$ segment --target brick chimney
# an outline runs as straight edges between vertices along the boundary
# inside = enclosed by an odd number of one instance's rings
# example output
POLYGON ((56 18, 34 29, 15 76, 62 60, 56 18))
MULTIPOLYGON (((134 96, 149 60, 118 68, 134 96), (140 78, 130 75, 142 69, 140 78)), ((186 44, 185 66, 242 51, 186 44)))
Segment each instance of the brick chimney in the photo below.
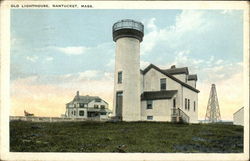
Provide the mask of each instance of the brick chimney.
POLYGON ((171 68, 172 69, 176 68, 176 66, 174 65, 172 65, 171 68))

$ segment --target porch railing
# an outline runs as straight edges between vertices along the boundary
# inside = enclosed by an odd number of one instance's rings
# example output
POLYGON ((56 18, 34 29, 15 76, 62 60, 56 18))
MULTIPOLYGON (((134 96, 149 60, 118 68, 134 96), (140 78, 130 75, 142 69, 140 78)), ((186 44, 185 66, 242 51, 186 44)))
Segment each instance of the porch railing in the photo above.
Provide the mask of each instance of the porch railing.
POLYGON ((189 117, 186 113, 179 108, 172 108, 174 109, 170 109, 172 110, 172 114, 170 115, 172 115, 172 119, 175 118, 175 119, 179 118, 179 121, 183 120, 181 121, 188 123, 189 123, 190 118, 189 117))

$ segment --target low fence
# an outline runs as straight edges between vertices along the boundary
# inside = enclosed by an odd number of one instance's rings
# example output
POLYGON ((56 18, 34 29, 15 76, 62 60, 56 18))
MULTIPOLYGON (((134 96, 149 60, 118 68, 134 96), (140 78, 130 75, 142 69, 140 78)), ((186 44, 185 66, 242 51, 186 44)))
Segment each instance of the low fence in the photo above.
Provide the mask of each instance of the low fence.
POLYGON ((42 122, 56 122, 73 121, 107 121, 111 119, 107 118, 74 118, 58 117, 43 117, 27 116, 10 116, 10 121, 25 121, 42 122))

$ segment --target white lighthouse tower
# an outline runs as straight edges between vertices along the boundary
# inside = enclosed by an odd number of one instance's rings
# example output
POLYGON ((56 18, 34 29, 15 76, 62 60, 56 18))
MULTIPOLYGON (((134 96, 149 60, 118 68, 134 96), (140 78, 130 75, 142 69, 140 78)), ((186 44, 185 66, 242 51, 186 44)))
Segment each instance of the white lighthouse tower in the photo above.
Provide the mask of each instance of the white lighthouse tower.
POLYGON ((141 119, 140 100, 140 43, 143 39, 144 33, 144 27, 142 23, 130 19, 126 19, 116 22, 113 26, 113 39, 116 43, 115 58, 115 62, 114 85, 114 100, 113 104, 114 114, 120 119, 124 121, 137 121, 141 119))

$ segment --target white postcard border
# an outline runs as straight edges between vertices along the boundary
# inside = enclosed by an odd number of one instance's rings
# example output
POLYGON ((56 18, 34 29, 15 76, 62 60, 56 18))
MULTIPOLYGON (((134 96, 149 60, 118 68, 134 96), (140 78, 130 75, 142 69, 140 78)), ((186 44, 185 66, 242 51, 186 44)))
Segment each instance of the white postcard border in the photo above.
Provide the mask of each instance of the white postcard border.
MULTIPOLYGON (((0 114, 1 124, 0 128, 1 132, 1 152, 0 159, 5 160, 125 160, 174 160, 245 160, 249 160, 249 81, 249 2, 233 1, 217 1, 213 2, 209 1, 190 1, 186 2, 180 1, 126 1, 70 1, 5 1, 1 3, 1 58, 0 56, 1 66, 1 107, 0 114), (245 123, 244 130, 244 153, 235 154, 233 153, 218 154, 212 153, 207 154, 203 153, 187 154, 189 153, 128 153, 124 154, 120 153, 27 153, 19 152, 17 153, 9 152, 9 136, 10 92, 10 37, 10 9, 15 9, 10 7, 13 4, 18 4, 22 5, 29 4, 67 4, 92 5, 94 8, 76 8, 79 9, 239 9, 244 10, 244 90, 244 119, 245 123)), ((74 8, 45 8, 30 7, 26 8, 17 8, 20 9, 76 9, 74 8)))

